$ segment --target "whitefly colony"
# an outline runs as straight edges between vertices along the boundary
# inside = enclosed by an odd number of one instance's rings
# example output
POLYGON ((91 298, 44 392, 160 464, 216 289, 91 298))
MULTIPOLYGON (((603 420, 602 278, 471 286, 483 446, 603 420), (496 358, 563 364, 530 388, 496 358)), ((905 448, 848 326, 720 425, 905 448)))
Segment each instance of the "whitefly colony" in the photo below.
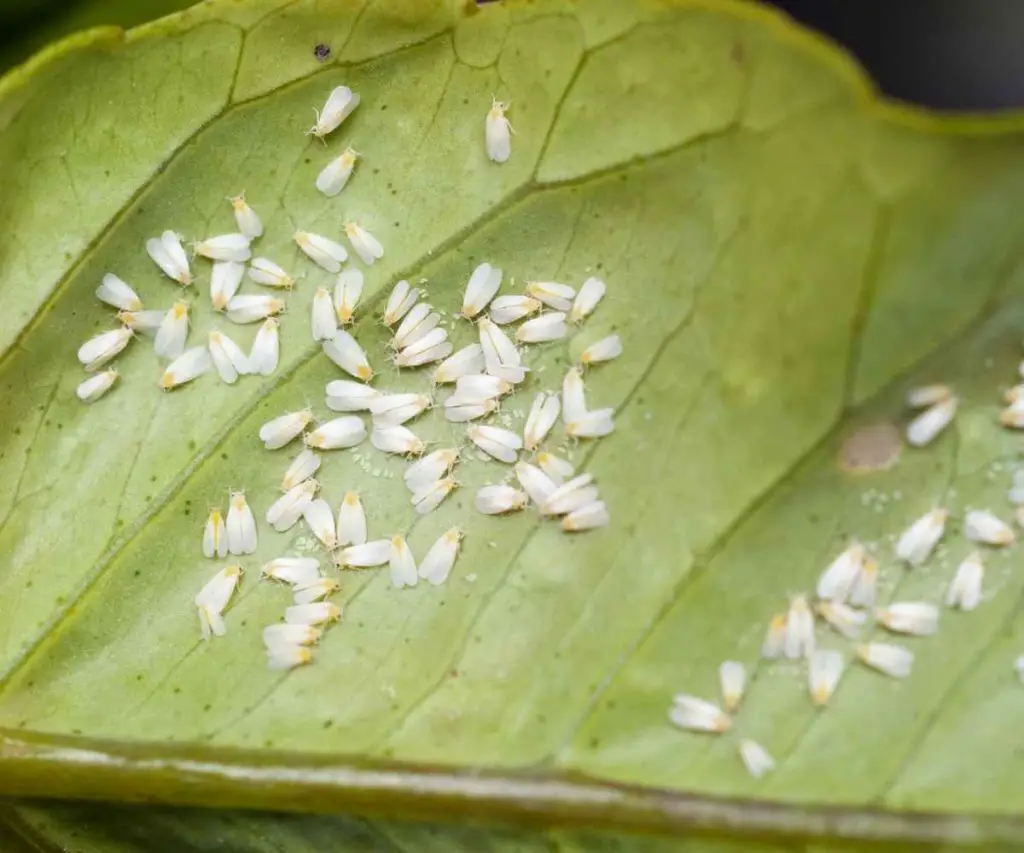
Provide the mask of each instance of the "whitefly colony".
MULTIPOLYGON (((958 565, 940 602, 912 600, 877 603, 879 562, 864 543, 854 540, 823 569, 818 578, 813 598, 803 594, 792 594, 786 611, 772 615, 760 649, 761 660, 805 661, 809 699, 815 706, 826 707, 838 687, 849 658, 885 676, 901 680, 911 675, 915 653, 895 637, 932 637, 939 632, 941 605, 953 610, 972 611, 983 602, 984 550, 1003 549, 1017 541, 1012 525, 988 509, 971 509, 964 513, 960 527, 963 536, 977 547, 958 565), (894 637, 894 642, 856 642, 850 652, 818 647, 817 630, 819 625, 845 640, 858 641, 871 623, 894 637)), ((676 694, 669 709, 669 721, 685 731, 721 735, 731 731, 750 677, 743 662, 728 660, 719 665, 720 704, 689 694, 676 694)), ((955 419, 959 401, 952 389, 943 383, 913 388, 907 395, 907 407, 914 413, 905 430, 906 443, 920 449, 932 443, 955 419)), ((909 571, 926 565, 947 533, 951 513, 944 507, 934 506, 896 535, 892 557, 909 571)), ((769 750, 752 740, 744 738, 737 740, 737 753, 750 775, 758 779, 776 768, 769 750)), ((1004 395, 1007 406, 999 418, 1002 426, 1024 429, 1024 385, 1017 385, 1004 395)), ((1017 524, 1024 527, 1024 469, 1016 473, 1008 498, 1016 508, 1017 524)), ((1024 681, 1024 655, 1014 663, 1018 676, 1024 681)), ((1024 361, 1019 372, 1024 378, 1024 361)))
MULTIPOLYGON (((362 495, 349 490, 336 510, 319 496, 322 453, 355 448, 368 440, 375 452, 407 458, 404 480, 413 514, 426 515, 438 507, 459 485, 455 473, 470 444, 477 449, 473 461, 494 463, 502 482, 481 487, 472 503, 484 515, 506 515, 534 507, 541 516, 557 519, 565 532, 580 532, 606 526, 611 518, 593 477, 543 445, 561 417, 567 440, 604 437, 614 430, 614 410, 589 406, 583 370, 622 353, 620 337, 612 334, 586 347, 559 387, 536 392, 521 435, 503 425, 478 421, 499 414, 503 399, 527 383, 531 375, 520 348, 564 339, 595 310, 605 294, 605 282, 591 277, 578 289, 560 282, 531 281, 522 294, 500 294, 504 272, 485 261, 472 270, 455 317, 475 326, 477 341, 455 351, 439 311, 426 300, 426 291, 402 279, 393 285, 380 318, 392 332, 391 360, 398 369, 416 370, 426 380, 422 392, 391 392, 378 381, 368 353, 350 329, 360 310, 365 273, 351 262, 350 251, 368 269, 385 254, 383 245, 363 224, 349 220, 342 225, 346 243, 299 228, 293 242, 312 263, 337 277, 334 288, 318 287, 313 295, 309 330, 325 356, 347 375, 326 384, 325 407, 338 416, 319 420, 311 408, 278 414, 259 429, 259 438, 269 452, 300 442, 303 446, 283 471, 280 496, 265 510, 264 522, 280 534, 302 521, 337 569, 387 568, 395 588, 445 583, 455 565, 464 533, 456 526, 447 531, 417 559, 402 533, 370 531, 362 495), (410 423, 440 402, 447 422, 464 426, 466 442, 429 451, 410 423), (441 403, 439 389, 454 386, 441 403)), ((96 293, 99 299, 117 309, 120 326, 83 343, 77 357, 93 376, 80 383, 78 397, 94 403, 115 385, 119 373, 109 365, 139 333, 152 337, 156 354, 167 362, 157 384, 169 392, 212 370, 229 385, 250 374, 273 375, 280 357, 279 320, 297 278, 271 259, 253 255, 253 244, 265 231, 257 213, 241 194, 229 197, 238 230, 194 241, 188 253, 178 232, 167 230, 146 242, 146 252, 167 278, 186 288, 195 285, 197 257, 210 261, 210 307, 234 324, 261 324, 247 353, 220 327, 210 332, 205 346, 188 347, 191 303, 183 298, 164 310, 147 309, 131 286, 113 274, 106 275, 96 293), (244 276, 270 292, 242 293, 244 276)), ((320 558, 309 554, 280 556, 263 565, 262 578, 291 587, 294 599, 281 621, 262 632, 269 667, 283 670, 309 663, 324 629, 343 614, 328 598, 341 587, 336 578, 323 575, 320 558)), ((257 551, 259 524, 243 490, 230 490, 226 517, 218 507, 210 511, 201 535, 202 553, 210 559, 247 556, 257 551)), ((234 561, 215 572, 193 598, 204 640, 227 632, 225 616, 244 570, 234 561)), ((343 86, 335 88, 307 133, 323 141, 359 106, 360 96, 343 86)), ((509 104, 493 100, 485 119, 484 144, 490 161, 504 164, 511 156, 511 126, 505 114, 509 104)), ((360 155, 351 145, 319 172, 314 187, 328 198, 339 196, 351 179, 360 155)))
MULTIPOLYGON (((347 376, 327 383, 325 404, 337 417, 319 421, 310 408, 281 414, 261 426, 259 438, 270 452, 300 441, 304 445, 283 473, 280 496, 265 512, 265 523, 282 533, 302 521, 339 570, 386 567, 395 588, 444 583, 455 566, 463 533, 457 526, 447 531, 417 560, 402 533, 370 534, 362 495, 349 490, 336 510, 318 495, 322 452, 356 448, 368 439, 375 451, 409 459, 403 478, 414 514, 432 513, 459 485, 454 474, 470 443, 493 464, 509 468, 499 483, 480 487, 473 502, 477 512, 501 516, 534 507, 542 516, 557 518, 566 532, 605 527, 611 518, 592 476, 543 446, 560 418, 569 440, 601 438, 614 430, 614 409, 589 406, 583 370, 621 355, 622 341, 614 334, 587 345, 557 388, 536 391, 521 434, 502 425, 476 422, 499 413, 502 400, 529 380, 520 347, 564 339, 595 310, 605 294, 605 282, 590 277, 577 289, 561 282, 529 281, 522 293, 500 293, 504 271, 484 262, 471 271, 457 316, 476 325, 477 341, 456 351, 439 312, 425 299, 425 291, 402 279, 392 286, 381 321, 392 331, 391 358, 398 369, 428 368, 423 392, 393 392, 370 384, 376 376, 368 354, 348 328, 356 319, 366 279, 343 242, 298 229, 293 241, 312 263, 337 277, 333 290, 320 286, 313 295, 309 328, 325 355, 347 376), (441 403, 447 421, 465 426, 466 445, 431 450, 408 424, 438 404, 439 387, 455 386, 441 403)), ((252 243, 264 234, 261 220, 242 194, 230 198, 238 231, 194 241, 189 255, 173 229, 147 241, 146 252, 166 276, 184 287, 193 285, 195 257, 210 259, 210 306, 234 324, 261 323, 248 354, 221 329, 210 331, 206 345, 187 348, 190 304, 183 299, 162 310, 147 309, 131 287, 113 273, 105 275, 96 296, 118 310, 119 327, 97 335, 79 348, 78 359, 92 375, 77 388, 83 402, 97 401, 117 383, 118 371, 108 366, 139 333, 153 337, 156 354, 168 362, 157 384, 170 391, 213 369, 229 384, 248 374, 272 375, 279 361, 279 320, 286 301, 273 293, 240 293, 243 279, 284 294, 297 284, 294 276, 269 258, 253 257, 252 243)), ((914 652, 898 642, 858 642, 848 654, 816 645, 819 624, 850 642, 858 640, 871 621, 894 636, 933 636, 939 631, 940 605, 930 601, 893 601, 877 607, 878 562, 866 545, 855 540, 822 571, 813 596, 792 594, 787 611, 772 616, 761 647, 761 658, 805 661, 811 703, 826 707, 839 685, 849 657, 880 674, 902 679, 911 674, 914 652)), ((308 663, 325 627, 341 618, 341 609, 327 599, 340 587, 337 579, 323 575, 319 557, 281 556, 263 565, 262 578, 290 586, 295 597, 282 622, 265 627, 263 637, 269 667, 283 670, 308 663)), ((949 608, 972 611, 983 601, 984 548, 1003 548, 1016 541, 1012 526, 988 510, 973 509, 963 518, 962 533, 978 546, 957 568, 942 602, 949 608)), ((728 659, 718 668, 722 705, 685 693, 674 696, 669 720, 683 730, 721 735, 731 731, 750 678, 743 662, 728 659)), ((230 492, 226 518, 218 507, 210 511, 202 536, 202 553, 211 560, 253 554, 257 547, 257 520, 242 491, 230 492)), ((926 447, 954 420, 959 400, 947 385, 913 388, 906 402, 916 413, 906 428, 906 442, 914 447, 926 447)), ((224 615, 241 580, 242 566, 234 562, 218 570, 194 597, 203 638, 226 633, 224 615)), ((897 538, 893 556, 911 570, 926 563, 946 533, 949 511, 936 506, 908 526, 897 538)), ((510 159, 512 127, 506 115, 510 103, 494 100, 485 117, 484 144, 490 161, 501 164, 510 159)), ((323 141, 359 106, 360 96, 343 86, 333 90, 308 133, 323 141)), ((328 198, 342 194, 362 155, 349 145, 320 171, 314 187, 328 198)), ((342 225, 349 248, 366 268, 384 256, 383 245, 357 221, 342 225)), ((741 737, 736 750, 747 771, 757 779, 776 768, 765 746, 741 737)), ((1007 391, 1001 424, 1024 429, 1024 384, 1007 391)), ((1008 495, 1024 526, 1024 472, 1008 495)), ((1024 656, 1015 666, 1024 679, 1024 656)))

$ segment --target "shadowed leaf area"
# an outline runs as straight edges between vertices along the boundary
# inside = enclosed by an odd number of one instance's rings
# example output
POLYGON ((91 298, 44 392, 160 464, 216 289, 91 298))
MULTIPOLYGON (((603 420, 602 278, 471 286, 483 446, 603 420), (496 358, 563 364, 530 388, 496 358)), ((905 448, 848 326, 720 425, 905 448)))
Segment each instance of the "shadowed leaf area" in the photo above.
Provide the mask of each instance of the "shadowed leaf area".
MULTIPOLYGON (((826 710, 810 704, 803 662, 758 662, 766 623, 856 536, 880 557, 881 600, 940 600, 968 546, 960 526, 967 507, 1011 515, 1006 495, 1020 440, 997 425, 1001 390, 1013 383, 1020 354, 1023 149, 1012 122, 943 121, 876 105, 850 63, 789 23, 753 6, 701 2, 509 2, 476 8, 438 0, 212 2, 128 34, 100 30, 62 43, 0 82, 0 349, 0 728, 0 792, 202 803, 307 810, 343 809, 359 783, 331 777, 300 798, 305 768, 419 764, 455 771, 455 787, 434 796, 472 799, 471 770, 502 781, 480 809, 522 801, 516 774, 764 801, 786 815, 786 834, 914 837, 894 812, 954 812, 927 840, 977 841, 989 824, 1024 807, 1016 732, 1024 706, 1012 666, 1021 642, 1019 550, 990 554, 983 603, 975 613, 943 612, 937 636, 904 641, 917 654, 911 676, 899 681, 851 664, 826 710), (349 219, 364 225, 386 249, 367 277, 353 332, 368 353, 380 390, 425 390, 430 371, 393 368, 380 312, 394 281, 407 277, 439 310, 457 348, 476 339, 472 325, 455 317, 471 270, 485 260, 506 271, 502 293, 519 292, 525 281, 605 279, 609 295, 570 339, 528 349, 529 376, 491 422, 520 430, 535 392, 555 389, 587 343, 617 332, 624 355, 586 373, 590 405, 615 407, 616 431, 602 441, 571 443, 557 426, 547 446, 594 475, 613 518, 609 527, 569 537, 532 511, 495 519, 473 509, 474 491, 509 471, 467 449, 457 491, 430 516, 415 516, 401 476, 406 463, 369 448, 326 452, 318 477, 333 508, 350 489, 362 493, 372 538, 404 533, 417 556, 454 524, 466 538, 447 584, 395 590, 385 570, 337 572, 342 621, 324 634, 311 665, 284 673, 267 669, 259 635, 292 602, 288 589, 257 580, 266 560, 312 548, 305 525, 277 534, 262 520, 299 445, 267 452, 256 435, 265 420, 308 405, 325 420, 324 383, 344 377, 309 336, 311 298, 334 280, 291 242, 297 228, 339 239, 349 219), (243 192, 266 226, 254 250, 300 277, 281 319, 281 363, 275 373, 224 385, 213 372, 170 394, 156 387, 163 365, 141 334, 116 361, 120 383, 92 406, 78 402, 77 345, 115 322, 93 293, 105 272, 121 275, 151 308, 168 308, 181 292, 145 255, 145 240, 171 228, 190 240, 235 230, 228 197, 243 192), (926 380, 952 383, 962 403, 951 429, 882 472, 850 473, 836 462, 842 441, 859 425, 906 422, 905 390, 926 380), (202 527, 210 507, 227 508, 228 489, 245 489, 261 534, 220 638, 202 642, 192 597, 220 565, 201 555, 202 527), (726 735, 681 733, 666 718, 674 692, 717 698, 717 665, 729 658, 745 662, 752 683, 726 735), (941 549, 923 568, 907 572, 892 556, 895 536, 935 503, 952 510, 941 549), (482 129, 492 96, 511 101, 512 159, 500 166, 487 160, 482 129), (323 143, 304 134, 332 87, 360 92, 361 106, 323 143), (343 194, 328 200, 313 187, 319 171, 350 144, 363 154, 343 194), (756 738, 777 760, 775 772, 754 781, 736 755, 740 738, 756 738), (823 806, 872 810, 856 825, 815 822, 823 806), (181 744, 203 767, 162 764, 181 744), (258 765, 279 773, 261 796, 258 765)), ((348 833, 333 849, 618 849, 618 838, 574 833, 506 837, 387 823, 151 811, 137 829, 178 850, 224 831, 241 850, 324 849, 318 838, 348 833)), ((95 850, 127 850, 146 837, 115 828, 128 812, 22 806, 9 817, 52 848, 76 821, 96 832, 95 850)), ((209 263, 195 259, 189 346, 220 326, 247 350, 258 326, 233 326, 209 308, 209 263)), ((445 422, 440 405, 410 426, 436 446, 465 443, 465 428, 445 422)), ((711 827, 725 834, 781 831, 742 809, 711 827)), ((401 813, 415 793, 378 791, 378 808, 401 813)), ((565 804, 555 795, 531 809, 556 823, 565 804)), ((819 643, 851 655, 852 646, 819 626, 819 643)))

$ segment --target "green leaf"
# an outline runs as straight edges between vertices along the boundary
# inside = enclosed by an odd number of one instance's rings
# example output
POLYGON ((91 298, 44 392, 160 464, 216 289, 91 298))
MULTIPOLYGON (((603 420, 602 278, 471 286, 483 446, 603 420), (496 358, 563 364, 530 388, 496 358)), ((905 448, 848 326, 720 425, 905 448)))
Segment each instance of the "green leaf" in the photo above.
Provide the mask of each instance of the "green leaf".
MULTIPOLYGON (((851 670, 827 711, 812 711, 798 665, 760 666, 731 733, 716 739, 681 733, 666 723, 669 698, 681 689, 714 698, 716 665, 732 656, 754 665, 766 621, 792 591, 806 588, 850 535, 879 544, 887 592, 937 599, 965 545, 957 532, 944 558, 904 579, 886 539, 935 501, 1005 509, 1006 468, 1017 442, 995 426, 998 387, 1014 378, 1024 175, 1017 121, 945 121, 876 103, 850 62, 771 12, 737 3, 510 2, 477 9, 459 3, 387 0, 370 4, 217 0, 121 37, 106 30, 69 39, 0 82, 0 294, 4 436, 0 437, 0 792, 309 811, 340 810, 450 820, 466 816, 765 837, 830 837, 959 842, 1024 836, 1013 816, 1024 804, 1011 733, 1020 713, 1012 671, 1017 591, 1011 558, 992 558, 991 599, 976 615, 946 614, 939 637, 915 643, 916 670, 905 683, 851 670), (615 435, 571 451, 577 465, 595 474, 614 517, 609 529, 569 538, 533 515, 484 519, 471 508, 474 488, 503 474, 480 460, 459 467, 462 488, 434 514, 415 521, 399 476, 403 463, 367 451, 331 454, 321 474, 327 499, 362 490, 375 536, 406 530, 417 555, 453 523, 466 529, 465 549, 447 586, 398 591, 376 570, 342 576, 343 622, 324 637, 313 665, 284 675, 265 669, 259 630, 279 618, 290 596, 256 580, 261 563, 301 544, 300 528, 278 536, 265 526, 222 639, 201 643, 191 598, 216 567, 198 548, 206 511, 241 486, 262 517, 293 451, 265 452, 256 436, 264 420, 310 403, 323 416, 323 383, 340 375, 308 337, 309 299, 330 278, 299 257, 289 238, 296 226, 337 236, 346 218, 357 218, 384 242, 386 257, 369 271, 358 335, 379 371, 378 387, 423 388, 424 377, 389 370, 377 311, 396 278, 425 279, 432 303, 453 312, 472 266, 487 258, 516 278, 607 279, 610 296, 570 344, 538 349, 529 383, 504 409, 516 425, 537 388, 554 388, 584 342, 617 330, 626 354, 589 374, 590 400, 617 408, 615 435), (282 324, 283 365, 273 377, 223 386, 212 375, 169 395, 155 387, 161 366, 144 340, 119 359, 120 387, 91 407, 75 400, 77 344, 111 322, 91 293, 107 270, 123 276, 155 307, 177 296, 143 252, 144 240, 170 227, 195 238, 234 227, 225 197, 244 190, 268 227, 258 252, 304 274, 282 324), (899 418, 908 381, 952 380, 966 400, 953 432, 885 472, 855 477, 836 468, 837 445, 852 425, 899 418), (332 86, 346 83, 364 102, 325 148, 302 134, 332 86), (481 126, 492 95, 512 100, 513 158, 500 168, 485 159, 481 126), (366 154, 341 198, 327 201, 312 188, 316 173, 349 143, 366 154), (779 759, 778 771, 759 782, 746 777, 735 753, 739 736, 758 737, 779 759), (313 57, 316 43, 332 45, 332 65, 313 57)), ((213 326, 201 264, 192 341, 213 326)), ((415 427, 426 440, 458 441, 463 434, 433 415, 415 427)), ((472 340, 470 325, 455 324, 457 345, 472 340)))

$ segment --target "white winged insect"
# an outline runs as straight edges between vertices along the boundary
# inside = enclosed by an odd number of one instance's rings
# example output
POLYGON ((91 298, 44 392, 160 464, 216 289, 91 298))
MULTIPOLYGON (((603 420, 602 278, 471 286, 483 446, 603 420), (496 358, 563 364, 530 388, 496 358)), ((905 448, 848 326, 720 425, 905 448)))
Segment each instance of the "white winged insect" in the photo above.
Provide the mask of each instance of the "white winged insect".
POLYGON ((484 262, 477 266, 473 271, 466 286, 460 315, 468 319, 472 319, 485 309, 497 293, 500 287, 503 275, 502 270, 494 267, 488 263, 484 262))
POLYGON ((132 288, 116 275, 108 273, 103 276, 101 285, 96 289, 96 296, 105 303, 120 310, 133 312, 142 310, 144 304, 132 288))
POLYGON ((360 101, 360 95, 353 92, 348 86, 339 86, 332 90, 322 110, 314 110, 316 114, 316 122, 307 133, 321 139, 333 131, 356 109, 360 101))
POLYGON ((352 174, 356 162, 361 154, 350 147, 339 156, 331 160, 323 169, 316 178, 315 185, 318 190, 327 197, 335 197, 342 191, 347 184, 352 174))
POLYGON ((127 345, 133 336, 133 331, 125 326, 117 329, 101 333, 84 343, 78 350, 77 357, 89 372, 97 370, 118 355, 127 345))
POLYGON ((438 539, 434 543, 420 562, 418 568, 419 577, 434 585, 440 585, 446 581, 452 570, 458 555, 463 534, 459 528, 453 526, 438 539))
POLYGON ((279 321, 272 317, 268 317, 262 324, 253 342, 248 358, 250 370, 252 374, 270 375, 276 370, 280 354, 279 321))
POLYGON ((263 235, 263 226, 259 217, 246 200, 244 191, 236 196, 227 198, 232 205, 238 231, 251 241, 263 235))
POLYGON ((365 264, 371 265, 377 260, 383 257, 384 251, 382 245, 370 232, 354 221, 349 221, 344 226, 346 234, 355 252, 365 264))
POLYGON ((492 103, 485 120, 485 143, 487 154, 490 160, 497 163, 507 162, 511 153, 511 136, 513 129, 506 115, 511 102, 502 102, 492 97, 492 103))
POLYGON ((150 257, 169 278, 183 285, 191 285, 192 281, 188 258, 182 245, 180 236, 173 231, 166 229, 159 238, 151 238, 146 241, 146 250, 150 257))
POLYGON ((226 521, 227 548, 230 553, 235 555, 252 554, 257 549, 258 537, 255 519, 242 491, 232 491, 229 496, 229 509, 226 521))

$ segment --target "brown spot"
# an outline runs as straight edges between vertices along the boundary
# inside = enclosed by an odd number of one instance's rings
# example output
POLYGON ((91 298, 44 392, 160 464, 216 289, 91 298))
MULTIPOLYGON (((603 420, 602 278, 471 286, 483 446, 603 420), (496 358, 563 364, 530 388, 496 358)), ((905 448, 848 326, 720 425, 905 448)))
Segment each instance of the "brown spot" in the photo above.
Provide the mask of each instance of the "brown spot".
POLYGON ((839 452, 838 463, 841 469, 847 473, 858 474, 889 469, 895 465, 899 459, 902 447, 901 431, 892 423, 879 423, 862 426, 846 437, 839 452))
POLYGON ((746 54, 744 43, 736 41, 732 45, 730 51, 730 58, 735 64, 741 67, 745 66, 746 54))

